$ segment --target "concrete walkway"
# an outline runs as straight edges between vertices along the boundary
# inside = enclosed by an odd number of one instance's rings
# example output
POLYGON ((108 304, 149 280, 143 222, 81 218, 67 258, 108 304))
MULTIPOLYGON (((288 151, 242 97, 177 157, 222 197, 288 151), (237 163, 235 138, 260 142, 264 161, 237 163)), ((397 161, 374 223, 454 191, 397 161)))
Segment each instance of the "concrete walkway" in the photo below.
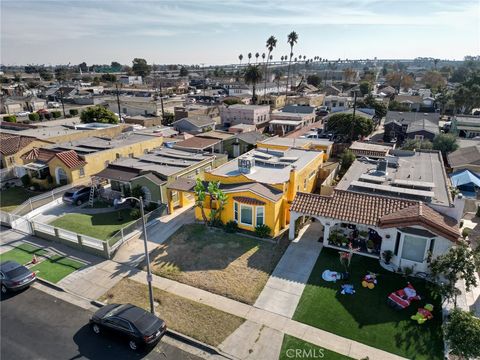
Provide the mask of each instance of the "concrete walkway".
POLYGON ((254 306, 271 312, 277 314, 292 318, 309 277, 322 248, 322 243, 317 241, 322 234, 322 225, 318 222, 313 222, 305 227, 300 231, 299 235, 289 246, 270 277, 255 303, 254 306))

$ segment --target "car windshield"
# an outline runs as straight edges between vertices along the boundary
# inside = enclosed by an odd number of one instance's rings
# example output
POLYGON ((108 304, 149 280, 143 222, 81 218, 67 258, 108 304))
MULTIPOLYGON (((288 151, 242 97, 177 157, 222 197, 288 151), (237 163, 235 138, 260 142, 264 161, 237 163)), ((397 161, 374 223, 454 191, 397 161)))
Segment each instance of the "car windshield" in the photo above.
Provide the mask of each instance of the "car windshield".
POLYGON ((26 267, 22 266, 21 266, 7 272, 6 275, 8 278, 13 279, 26 274, 30 273, 30 272, 26 267))
POLYGON ((64 196, 68 196, 69 197, 73 196, 73 192, 68 191, 64 193, 64 196))
POLYGON ((105 315, 105 317, 109 317, 114 315, 123 309, 128 305, 124 304, 119 306, 118 306, 114 308, 105 315))

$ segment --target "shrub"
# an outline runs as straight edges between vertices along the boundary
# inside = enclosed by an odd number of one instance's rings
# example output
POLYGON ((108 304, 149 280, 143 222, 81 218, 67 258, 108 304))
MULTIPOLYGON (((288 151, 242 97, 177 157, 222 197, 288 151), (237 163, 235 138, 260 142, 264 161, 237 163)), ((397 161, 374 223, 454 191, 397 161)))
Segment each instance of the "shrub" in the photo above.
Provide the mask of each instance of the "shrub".
POLYGON ((32 183, 31 186, 31 188, 35 191, 39 191, 43 188, 39 185, 41 184, 36 183, 32 183))
POLYGON ((39 121, 40 119, 40 115, 37 113, 30 113, 28 116, 29 120, 34 121, 39 121))
POLYGON ((4 117, 3 116, 3 121, 15 123, 17 122, 16 116, 14 115, 8 115, 4 117))
POLYGON ((141 215, 140 209, 135 208, 130 211, 130 217, 134 219, 138 219, 142 216, 141 215))
POLYGON ((30 175, 26 174, 21 177, 21 181, 24 187, 28 187, 31 183, 30 175))
POLYGON ((145 211, 148 212, 154 211, 154 210, 158 208, 158 204, 153 202, 150 202, 149 204, 145 206, 145 211))
POLYGON ((78 115, 79 112, 78 109, 71 109, 70 108, 69 113, 71 116, 75 116, 78 115))
POLYGON ((464 228, 462 231, 462 236, 465 240, 466 237, 468 237, 472 230, 471 228, 464 228))
POLYGON ((214 219, 210 221, 210 224, 212 227, 223 228, 223 222, 219 219, 214 219))
POLYGON ((225 225, 225 231, 228 233, 236 233, 238 230, 238 225, 236 221, 232 220, 230 221, 228 221, 225 225))
POLYGON ((51 115, 50 113, 46 113, 42 115, 45 120, 49 120, 51 119, 51 115))
POLYGON ((255 228, 255 232, 258 237, 265 238, 269 236, 271 232, 271 230, 269 226, 265 224, 261 224, 263 225, 257 225, 255 228))
POLYGON ((65 118, 72 118, 72 115, 68 114, 67 115, 66 113, 65 118))
POLYGON ((51 113, 54 119, 56 119, 61 117, 61 112, 59 111, 52 111, 52 113, 51 113))

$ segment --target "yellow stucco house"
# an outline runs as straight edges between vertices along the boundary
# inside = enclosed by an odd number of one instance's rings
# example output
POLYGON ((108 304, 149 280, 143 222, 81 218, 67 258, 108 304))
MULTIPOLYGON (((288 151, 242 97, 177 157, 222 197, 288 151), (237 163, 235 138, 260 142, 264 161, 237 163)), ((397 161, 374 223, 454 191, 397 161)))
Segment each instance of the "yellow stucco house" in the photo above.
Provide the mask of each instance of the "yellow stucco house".
MULTIPOLYGON (((232 220, 237 222, 239 228, 250 231, 254 231, 256 226, 266 224, 271 230, 270 235, 274 237, 289 225, 289 207, 297 192, 311 192, 316 189, 318 173, 323 163, 324 155, 322 151, 299 149, 276 150, 261 148, 249 152, 205 174, 204 179, 205 185, 209 182, 220 182, 220 189, 227 194, 227 202, 221 214, 221 219, 224 224, 232 220)), ((194 193, 195 180, 180 179, 168 186, 169 192, 169 201, 175 196, 184 197, 186 193, 194 193)), ((199 207, 195 207, 195 216, 197 220, 203 220, 202 212, 199 207)), ((210 211, 210 201, 208 197, 203 206, 208 217, 210 211)), ((218 205, 213 202, 213 209, 218 205)))
POLYGON ((22 157, 24 164, 23 168, 31 177, 33 182, 39 183, 46 186, 49 174, 53 180, 53 183, 57 184, 74 183, 86 177, 88 178, 104 169, 112 162, 118 159, 129 157, 131 158, 140 156, 162 145, 163 141, 162 137, 152 135, 129 133, 125 133, 111 139, 107 138, 93 137, 56 145, 46 148, 34 148, 22 157))
POLYGON ((38 139, 34 137, 13 134, 3 133, 0 132, 0 152, 1 168, 10 168, 19 165, 24 164, 20 157, 32 149, 36 147, 42 147, 47 146, 53 143, 48 141, 38 139))
POLYGON ((289 149, 296 148, 321 151, 323 152, 324 161, 328 160, 331 154, 333 146, 333 142, 326 139, 313 139, 301 138, 281 137, 275 136, 256 143, 257 149, 268 149, 272 150, 285 151, 289 149))

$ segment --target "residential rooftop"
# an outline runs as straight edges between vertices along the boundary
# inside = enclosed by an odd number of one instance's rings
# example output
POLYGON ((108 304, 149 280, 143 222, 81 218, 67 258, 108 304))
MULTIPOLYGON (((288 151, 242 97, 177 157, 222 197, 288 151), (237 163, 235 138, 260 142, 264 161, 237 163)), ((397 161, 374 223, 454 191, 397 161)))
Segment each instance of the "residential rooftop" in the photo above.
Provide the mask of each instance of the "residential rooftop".
POLYGON ((404 151, 392 150, 392 156, 377 160, 371 160, 363 158, 356 160, 336 186, 337 190, 346 190, 363 193, 371 193, 385 196, 422 201, 441 206, 450 206, 452 201, 449 191, 449 184, 443 164, 441 153, 434 151, 404 151), (385 158, 389 166, 383 166, 385 158))
POLYGON ((225 177, 243 175, 250 180, 267 184, 275 184, 284 183, 289 180, 290 172, 293 167, 300 171, 324 151, 318 151, 298 149, 291 149, 284 151, 275 151, 267 149, 252 150, 229 162, 213 170, 211 174, 225 177), (244 172, 238 164, 243 160, 251 160, 253 164, 249 173, 244 172))
POLYGON ((316 145, 320 145, 329 146, 333 145, 333 142, 326 139, 314 139, 294 138, 280 137, 276 136, 274 137, 268 138, 260 142, 263 144, 273 145, 280 146, 287 146, 293 148, 303 147, 309 144, 316 145))

